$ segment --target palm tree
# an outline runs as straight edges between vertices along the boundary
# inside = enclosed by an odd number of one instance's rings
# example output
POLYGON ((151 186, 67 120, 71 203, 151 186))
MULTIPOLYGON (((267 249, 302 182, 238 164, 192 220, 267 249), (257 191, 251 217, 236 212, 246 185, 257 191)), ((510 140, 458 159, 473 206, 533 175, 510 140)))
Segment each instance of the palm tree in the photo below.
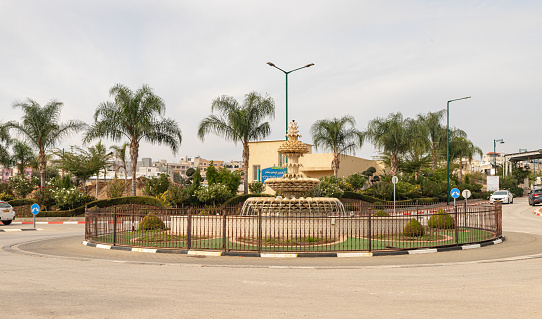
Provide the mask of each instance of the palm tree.
POLYGON ((127 148, 130 144, 126 142, 125 143, 119 146, 115 145, 111 146, 110 148, 114 150, 114 155, 116 159, 115 162, 115 180, 117 177, 118 172, 122 167, 124 176, 125 181, 124 185, 124 190, 126 190, 127 178, 127 163, 126 152, 127 148), (117 162, 120 161, 120 164, 117 162))
POLYGON ((377 118, 369 122, 367 131, 364 134, 365 138, 369 140, 378 150, 390 156, 390 173, 393 177, 397 174, 398 164, 399 162, 398 157, 407 153, 411 148, 419 146, 423 141, 423 136, 425 132, 423 126, 419 125, 414 121, 410 119, 404 119, 401 113, 389 114, 387 118, 377 118))
MULTIPOLYGON (((439 154, 441 154, 443 150, 445 151, 447 136, 446 127, 441 124, 447 111, 444 109, 436 112, 429 112, 426 114, 419 114, 417 118, 418 123, 426 128, 426 133, 425 138, 431 155, 432 163, 432 169, 436 171, 439 154)), ((449 130, 450 138, 451 139, 455 137, 466 137, 466 133, 459 129, 453 128, 449 130)))
POLYGON ((32 148, 25 143, 17 140, 13 140, 12 143, 13 143, 12 150, 13 153, 11 157, 11 162, 16 164, 18 169, 18 175, 23 174, 24 168, 30 165, 36 158, 32 148))
POLYGON ((99 190, 99 173, 103 168, 104 174, 104 186, 106 182, 107 167, 110 165, 113 154, 112 152, 107 153, 107 149, 100 140, 97 144, 89 148, 89 151, 92 156, 98 160, 99 166, 98 172, 96 174, 96 198, 98 198, 99 190))
POLYGON ((333 118, 331 121, 326 119, 315 122, 311 127, 311 133, 316 150, 320 147, 329 150, 333 152, 333 159, 331 165, 335 177, 338 177, 338 173, 340 162, 340 155, 350 152, 355 150, 356 147, 361 147, 363 140, 363 134, 355 128, 355 119, 351 116, 347 115, 340 118, 333 118))
POLYGON ((450 141, 450 161, 459 160, 460 167, 459 172, 459 179, 462 179, 463 159, 466 158, 470 163, 475 155, 483 156, 483 153, 481 149, 473 144, 472 141, 468 140, 467 138, 462 136, 458 136, 450 141))
POLYGON ((203 141, 205 136, 209 133, 214 133, 236 143, 241 142, 243 146, 243 151, 242 156, 244 163, 244 193, 248 194, 248 173, 249 151, 248 142, 255 141, 264 138, 269 135, 271 130, 268 122, 261 122, 267 117, 274 118, 275 107, 274 102, 270 96, 263 97, 259 94, 255 92, 246 93, 242 106, 232 97, 228 96, 221 96, 212 101, 211 112, 217 111, 220 115, 211 115, 203 119, 200 123, 198 131, 198 137, 203 141))
POLYGON ((23 114, 21 123, 13 122, 6 123, 7 127, 14 129, 18 132, 28 144, 38 150, 37 164, 40 173, 41 187, 45 187, 45 177, 47 165, 47 160, 46 151, 52 148, 64 138, 83 129, 87 125, 83 122, 78 120, 72 120, 65 123, 59 123, 61 110, 63 103, 53 100, 42 107, 34 100, 29 98, 24 102, 17 102, 13 104, 13 108, 19 108, 23 110, 23 114))
POLYGON ((139 153, 139 145, 142 140, 152 143, 166 144, 175 154, 180 147, 182 139, 181 131, 176 121, 169 118, 161 118, 165 112, 165 103, 159 96, 155 95, 149 86, 144 85, 134 92, 122 84, 117 84, 111 88, 109 93, 115 101, 101 103, 96 110, 94 116, 95 123, 87 130, 83 139, 85 143, 98 138, 107 137, 119 142, 123 137, 129 140, 132 176, 132 195, 136 196, 136 179, 137 161, 139 153))
POLYGON ((5 125, 0 125, 0 164, 6 167, 7 167, 12 164, 11 163, 11 159, 8 150, 9 145, 12 141, 9 136, 9 130, 7 126, 5 125))

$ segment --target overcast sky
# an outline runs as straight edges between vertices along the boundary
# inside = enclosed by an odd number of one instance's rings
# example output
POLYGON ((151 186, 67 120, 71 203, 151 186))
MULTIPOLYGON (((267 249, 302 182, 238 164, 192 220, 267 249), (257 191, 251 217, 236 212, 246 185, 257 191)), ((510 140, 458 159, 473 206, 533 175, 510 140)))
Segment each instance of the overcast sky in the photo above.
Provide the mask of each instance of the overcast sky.
MULTIPOLYGON (((194 155, 209 159, 241 160, 242 147, 211 135, 201 143, 196 134, 199 122, 211 113, 211 100, 221 95, 231 95, 241 103, 245 94, 254 91, 271 96, 276 103, 276 117, 271 122, 272 132, 268 140, 283 139, 285 131, 285 75, 265 63, 272 62, 286 71, 311 63, 315 66, 289 74, 289 119, 298 121, 303 142, 312 143, 309 128, 317 120, 348 115, 355 116, 358 129, 364 130, 370 120, 400 111, 405 117, 445 109, 446 101, 467 96, 473 98, 450 103, 450 125, 463 129, 471 140, 486 153, 493 150, 493 139, 504 138, 505 144, 498 145, 497 152, 513 153, 522 148, 532 150, 542 148, 540 122, 542 118, 542 1, 276 1, 111 1, 31 1, 0 0, 0 99, 1 121, 20 120, 21 110, 12 108, 13 102, 31 98, 43 105, 54 98, 64 103, 62 120, 79 119, 92 124, 94 111, 99 104, 110 99, 108 91, 117 82, 135 89, 146 83, 166 102, 166 115, 178 122, 184 136, 180 151, 175 157, 167 147, 142 143, 139 156, 178 162, 179 156, 194 155)), ((366 158, 378 155, 367 142, 355 155, 366 158)), ((63 142, 59 147, 81 144, 79 135, 63 142)), ((107 146, 120 143, 104 140, 107 146)))

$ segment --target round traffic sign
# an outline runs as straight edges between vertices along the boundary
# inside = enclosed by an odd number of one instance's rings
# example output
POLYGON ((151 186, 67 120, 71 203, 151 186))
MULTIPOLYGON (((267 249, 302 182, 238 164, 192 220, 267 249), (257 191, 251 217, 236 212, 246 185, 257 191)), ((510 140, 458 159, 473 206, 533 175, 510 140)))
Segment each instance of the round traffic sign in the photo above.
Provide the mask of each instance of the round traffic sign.
POLYGON ((398 180, 398 177, 397 176, 393 176, 392 178, 392 182, 393 184, 397 184, 398 180))
POLYGON ((454 198, 458 198, 460 196, 460 192, 458 188, 454 188, 450 191, 450 195, 454 198))
POLYGON ((462 197, 466 199, 470 198, 471 194, 471 191, 467 189, 465 189, 464 191, 463 189, 462 196, 462 197))
POLYGON ((39 213, 40 209, 39 205, 35 203, 35 205, 34 203, 31 207, 31 213, 35 215, 37 215, 39 213))

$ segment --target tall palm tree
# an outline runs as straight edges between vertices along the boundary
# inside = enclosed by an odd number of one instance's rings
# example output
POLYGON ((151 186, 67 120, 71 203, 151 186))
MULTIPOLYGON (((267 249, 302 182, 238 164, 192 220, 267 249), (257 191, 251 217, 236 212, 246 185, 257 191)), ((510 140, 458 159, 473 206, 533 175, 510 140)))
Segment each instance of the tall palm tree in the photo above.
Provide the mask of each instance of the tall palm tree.
POLYGON ((130 152, 132 176, 132 195, 136 196, 136 173, 140 142, 143 140, 153 144, 166 144, 175 154, 180 147, 182 140, 181 130, 175 120, 162 117, 165 112, 165 103, 159 96, 155 95, 149 86, 144 85, 134 92, 122 84, 117 84, 111 88, 109 93, 115 101, 101 103, 96 110, 94 116, 95 123, 86 131, 83 139, 85 143, 98 138, 107 137, 115 141, 125 138, 130 142, 130 152))
POLYGON ((104 186, 106 181, 107 168, 110 166, 112 157, 113 157, 113 152, 107 152, 107 148, 104 146, 100 140, 97 144, 89 148, 90 154, 97 159, 99 164, 99 168, 96 174, 96 198, 98 198, 99 190, 99 178, 100 170, 103 170, 104 174, 104 186))
POLYGON ((125 184, 123 194, 125 190, 126 192, 127 177, 128 173, 127 172, 127 163, 126 152, 127 148, 130 144, 126 142, 124 144, 120 145, 114 145, 110 147, 114 151, 115 161, 115 180, 117 177, 118 172, 122 167, 125 181, 124 186, 125 184))
MULTIPOLYGON (((444 109, 436 112, 429 112, 426 114, 420 114, 416 117, 419 124, 425 127, 426 131, 425 139, 427 143, 431 157, 433 170, 436 170, 439 156, 446 147, 447 133, 446 128, 442 123, 447 111, 444 109)), ((451 140, 453 137, 466 137, 466 133, 459 129, 453 128, 449 130, 451 140)))
POLYGON ((361 147, 363 142, 363 134, 355 128, 355 120, 351 115, 347 115, 340 118, 334 118, 330 120, 325 119, 315 122, 311 127, 311 133, 314 145, 317 150, 320 147, 329 150, 333 153, 333 159, 331 165, 335 177, 338 177, 338 172, 340 164, 340 156, 355 150, 358 146, 361 147))
POLYGON ((267 96, 263 97, 259 94, 255 92, 246 93, 242 106, 232 97, 228 96, 221 96, 212 101, 211 112, 217 111, 220 115, 211 115, 203 119, 200 123, 198 131, 198 137, 203 141, 205 136, 210 133, 214 133, 236 143, 241 142, 243 146, 243 151, 242 156, 244 163, 244 193, 248 194, 248 173, 249 151, 248 142, 254 141, 267 137, 271 131, 269 122, 261 122, 267 117, 274 118, 275 107, 273 99, 267 96))
POLYGON ((31 147, 25 143, 17 140, 12 141, 13 144, 12 149, 11 162, 16 164, 18 169, 18 175, 23 174, 24 168, 30 165, 34 161, 36 157, 31 147))
POLYGON ((72 120, 65 123, 59 123, 61 110, 63 103, 58 101, 52 100, 42 107, 34 100, 29 98, 24 102, 17 102, 13 104, 13 108, 18 108, 22 109, 24 113, 21 122, 19 123, 13 121, 5 124, 11 129, 15 129, 29 145, 38 150, 37 164, 40 173, 41 187, 45 187, 45 178, 47 163, 46 151, 52 148, 64 138, 83 129, 87 125, 83 122, 78 120, 72 120))
POLYGON ((407 153, 413 147, 419 146, 423 142, 424 128, 410 119, 404 119, 401 113, 389 114, 387 118, 377 118, 369 122, 367 131, 364 134, 365 138, 369 140, 378 150, 390 156, 391 175, 394 176, 397 174, 398 164, 398 157, 407 153))
POLYGON ((471 162, 474 156, 477 155, 481 157, 484 155, 481 149, 473 144, 472 141, 468 140, 467 138, 462 136, 458 136, 450 141, 450 161, 459 160, 460 167, 459 172, 459 178, 462 179, 462 175, 463 161, 466 158, 468 162, 471 162))
POLYGON ((8 126, 4 124, 0 126, 0 164, 6 167, 7 167, 12 164, 11 163, 11 158, 8 151, 9 144, 10 144, 12 140, 10 139, 8 126))

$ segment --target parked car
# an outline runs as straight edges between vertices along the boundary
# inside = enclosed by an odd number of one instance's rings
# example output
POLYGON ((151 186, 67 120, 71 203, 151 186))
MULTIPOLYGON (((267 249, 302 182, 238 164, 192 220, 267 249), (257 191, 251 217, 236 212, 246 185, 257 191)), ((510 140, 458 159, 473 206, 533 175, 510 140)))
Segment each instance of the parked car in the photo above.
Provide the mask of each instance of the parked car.
POLYGON ((500 202, 505 203, 513 203, 513 196, 511 192, 507 190, 497 190, 499 191, 495 191, 490 197, 490 203, 500 202))
POLYGON ((3 223, 5 225, 10 225, 11 223, 15 218, 15 212, 12 206, 8 203, 4 201, 0 201, 0 219, 3 223))
POLYGON ((542 188, 538 187, 536 188, 535 188, 529 192, 528 197, 529 205, 531 205, 533 206, 537 204, 542 202, 542 188))

